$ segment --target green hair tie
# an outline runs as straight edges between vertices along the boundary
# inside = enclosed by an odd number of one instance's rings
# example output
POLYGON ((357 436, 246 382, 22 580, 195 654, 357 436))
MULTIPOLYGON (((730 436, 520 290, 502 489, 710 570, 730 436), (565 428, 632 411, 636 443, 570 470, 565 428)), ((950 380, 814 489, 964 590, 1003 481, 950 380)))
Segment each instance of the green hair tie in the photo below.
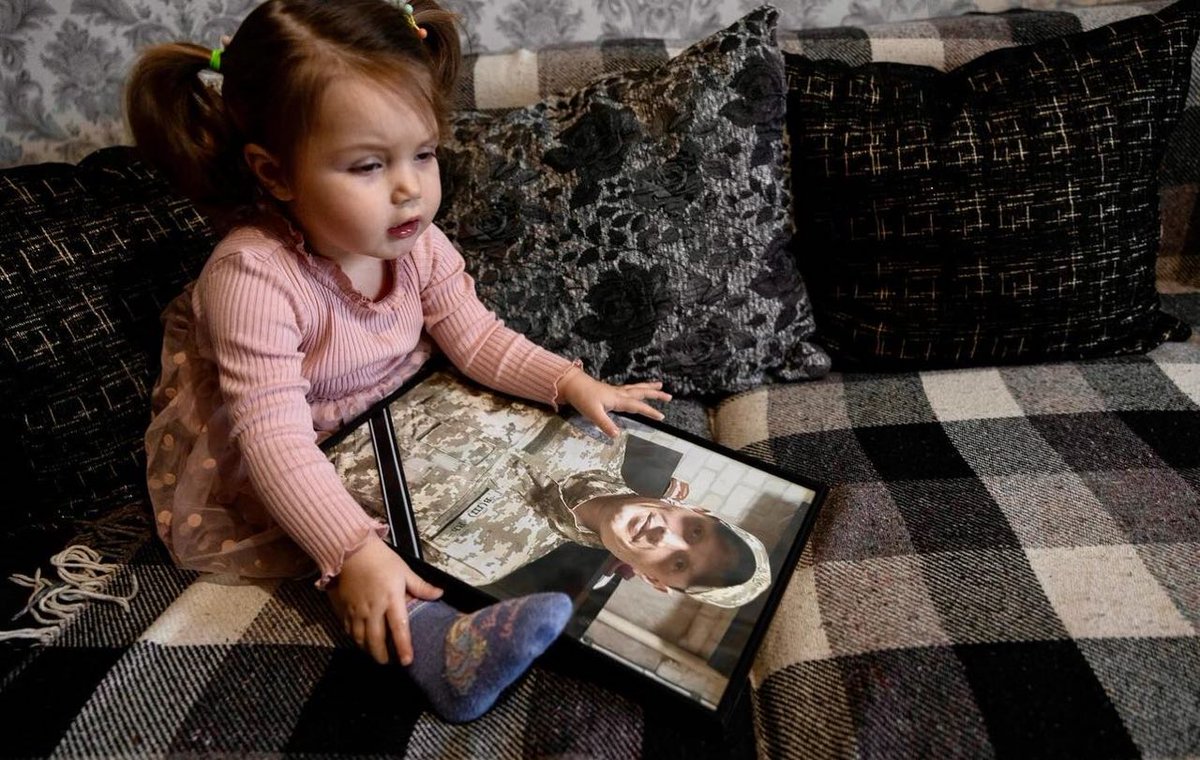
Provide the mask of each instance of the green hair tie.
POLYGON ((221 56, 224 48, 216 48, 211 51, 209 62, 209 68, 216 72, 220 72, 221 60, 221 56))

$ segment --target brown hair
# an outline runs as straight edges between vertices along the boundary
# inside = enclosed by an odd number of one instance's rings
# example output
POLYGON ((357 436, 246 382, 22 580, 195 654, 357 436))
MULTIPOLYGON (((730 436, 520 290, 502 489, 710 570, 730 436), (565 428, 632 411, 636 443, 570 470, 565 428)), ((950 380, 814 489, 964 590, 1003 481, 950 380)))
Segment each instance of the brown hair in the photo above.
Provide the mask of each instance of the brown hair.
POLYGON ((260 144, 289 170, 305 135, 312 128, 317 106, 330 80, 348 74, 365 76, 427 105, 444 132, 461 55, 454 16, 430 0, 411 0, 415 22, 428 33, 422 40, 397 6, 385 0, 267 0, 246 17, 220 57, 221 89, 199 77, 209 64, 211 50, 192 43, 161 44, 147 49, 138 57, 126 84, 125 109, 134 140, 145 157, 179 189, 211 213, 230 214, 250 206, 258 196, 257 182, 242 156, 247 143, 260 144))

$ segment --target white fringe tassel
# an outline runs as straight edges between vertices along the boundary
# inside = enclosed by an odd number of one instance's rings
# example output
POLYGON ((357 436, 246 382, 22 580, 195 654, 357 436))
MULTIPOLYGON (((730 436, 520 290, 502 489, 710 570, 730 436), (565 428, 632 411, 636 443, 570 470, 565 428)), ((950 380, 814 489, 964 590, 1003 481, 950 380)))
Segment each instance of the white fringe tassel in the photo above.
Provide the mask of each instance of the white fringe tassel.
POLYGON ((41 627, 0 631, 0 640, 32 639, 41 644, 49 644, 70 618, 89 600, 117 603, 127 612, 130 608, 129 602, 137 595, 139 589, 136 574, 130 574, 131 588, 127 595, 105 593, 103 588, 121 565, 101 563, 102 556, 88 546, 76 544, 68 547, 51 558, 50 562, 56 569, 60 580, 56 581, 42 576, 41 569, 37 569, 32 577, 20 574, 11 575, 10 580, 18 585, 31 588, 32 592, 25 607, 11 619, 15 620, 28 613, 41 627))

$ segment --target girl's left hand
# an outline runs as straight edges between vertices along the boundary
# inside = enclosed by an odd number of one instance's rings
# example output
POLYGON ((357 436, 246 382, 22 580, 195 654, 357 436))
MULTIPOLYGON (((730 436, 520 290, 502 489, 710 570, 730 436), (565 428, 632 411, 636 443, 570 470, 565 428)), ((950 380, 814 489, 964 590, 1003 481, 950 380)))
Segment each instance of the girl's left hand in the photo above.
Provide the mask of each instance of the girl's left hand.
POLYGON ((578 367, 564 376, 558 383, 557 402, 570 404, 574 409, 594 423, 609 437, 616 437, 620 431, 608 414, 609 410, 638 413, 656 420, 662 420, 664 415, 643 400, 650 399, 665 401, 671 400, 671 395, 661 390, 662 382, 646 382, 615 386, 595 379, 578 367))

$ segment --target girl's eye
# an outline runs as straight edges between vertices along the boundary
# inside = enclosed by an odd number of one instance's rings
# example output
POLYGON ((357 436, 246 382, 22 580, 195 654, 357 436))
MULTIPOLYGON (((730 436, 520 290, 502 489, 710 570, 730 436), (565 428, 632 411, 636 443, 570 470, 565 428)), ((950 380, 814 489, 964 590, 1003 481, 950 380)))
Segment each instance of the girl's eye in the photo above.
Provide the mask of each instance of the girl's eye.
POLYGON ((419 161, 425 161, 436 160, 436 151, 423 151, 416 156, 419 161))
POLYGON ((378 162, 371 162, 366 164, 362 164, 351 167, 350 172, 357 174, 367 174, 382 168, 382 164, 378 162))

